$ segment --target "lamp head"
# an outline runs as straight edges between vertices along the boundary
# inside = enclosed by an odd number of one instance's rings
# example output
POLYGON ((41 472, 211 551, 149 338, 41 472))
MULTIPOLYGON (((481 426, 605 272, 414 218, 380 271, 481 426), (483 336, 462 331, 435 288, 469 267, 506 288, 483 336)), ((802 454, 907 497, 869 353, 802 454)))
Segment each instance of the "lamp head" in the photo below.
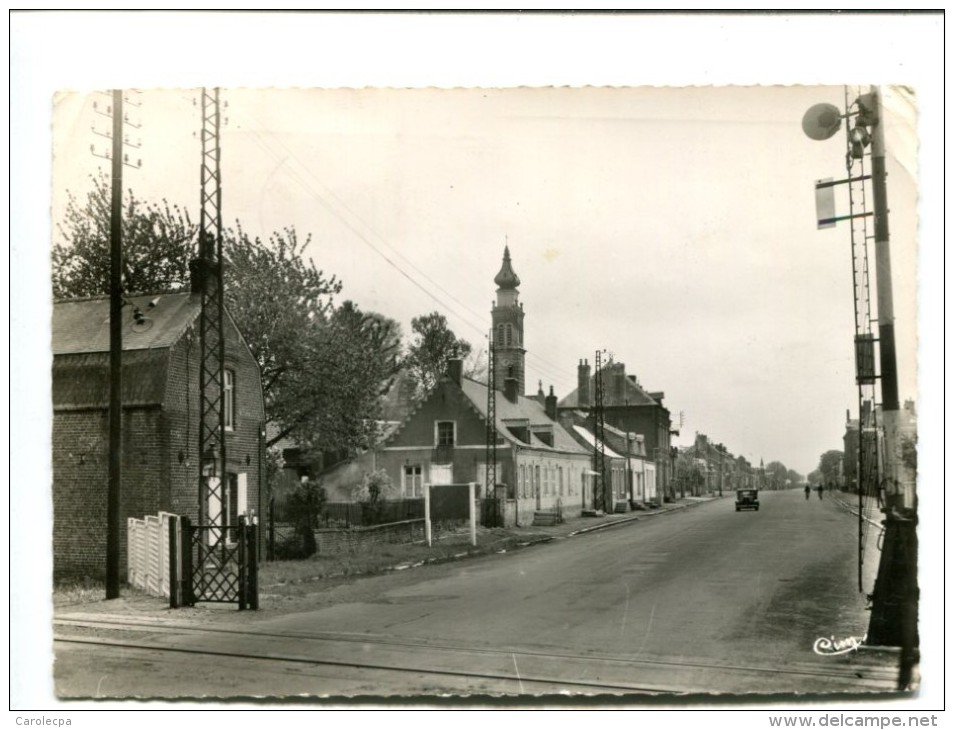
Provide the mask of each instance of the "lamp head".
POLYGON ((803 131, 809 138, 820 141, 828 139, 837 133, 843 116, 837 106, 827 103, 819 103, 809 108, 803 117, 802 124, 803 131))

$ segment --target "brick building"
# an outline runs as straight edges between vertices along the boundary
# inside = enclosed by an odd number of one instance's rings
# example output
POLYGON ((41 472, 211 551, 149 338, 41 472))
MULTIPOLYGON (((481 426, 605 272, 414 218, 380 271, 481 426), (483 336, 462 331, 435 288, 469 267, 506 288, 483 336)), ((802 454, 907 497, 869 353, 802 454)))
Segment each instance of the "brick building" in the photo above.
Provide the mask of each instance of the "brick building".
MULTIPOLYGON (((198 321, 201 308, 200 294, 183 292, 157 295, 127 296, 122 312, 122 473, 120 517, 121 529, 121 567, 125 573, 126 520, 166 511, 198 518, 199 482, 198 433, 199 417, 199 344, 198 321)), ((56 301, 52 320, 52 372, 53 552, 55 577, 104 575, 106 560, 106 511, 109 453, 109 298, 56 301)), ((228 477, 222 510, 231 519, 243 513, 261 514, 263 426, 264 406, 259 367, 231 319, 225 318, 225 376, 226 450, 228 477)))
MULTIPOLYGON (((524 312, 518 290, 520 281, 512 267, 509 250, 505 248, 501 269, 494 280, 499 289, 491 312, 495 343, 495 383, 496 483, 505 487, 506 499, 512 500, 517 524, 531 525, 536 511, 561 509, 569 512, 592 507, 593 477, 591 467, 592 452, 579 444, 557 421, 557 396, 523 396, 525 379, 524 312)), ((450 360, 447 373, 378 448, 320 475, 329 494, 344 495, 368 470, 384 468, 405 497, 418 497, 425 483, 438 484, 476 482, 483 488, 486 478, 487 384, 463 376, 461 360, 450 360)))
MULTIPOLYGON (((674 454, 671 449, 672 423, 669 410, 663 405, 664 392, 648 392, 641 387, 635 375, 627 375, 624 364, 610 361, 602 368, 604 423, 626 433, 633 433, 642 437, 646 455, 654 464, 656 487, 662 496, 673 497, 672 478, 674 454)), ((596 388, 595 377, 587 360, 580 360, 578 367, 578 388, 558 402, 558 411, 561 415, 575 411, 590 411, 595 405, 596 388)))
MULTIPOLYGON (((603 447, 606 473, 604 488, 604 506, 607 511, 622 511, 660 503, 656 487, 656 466, 654 461, 647 456, 644 436, 635 433, 622 431, 605 423, 603 447)), ((559 414, 559 421, 574 438, 592 454, 599 443, 595 435, 594 419, 592 413, 580 410, 565 410, 559 414)))

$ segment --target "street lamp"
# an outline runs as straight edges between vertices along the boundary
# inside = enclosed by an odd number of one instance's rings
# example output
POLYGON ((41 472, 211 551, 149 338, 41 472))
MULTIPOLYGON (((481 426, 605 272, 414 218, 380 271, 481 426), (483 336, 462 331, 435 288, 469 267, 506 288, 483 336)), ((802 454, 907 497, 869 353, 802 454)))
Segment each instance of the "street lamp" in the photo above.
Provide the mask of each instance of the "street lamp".
MULTIPOLYGON (((846 124, 849 178, 841 182, 851 185, 865 182, 866 176, 851 178, 852 160, 861 160, 870 146, 871 167, 870 184, 873 201, 875 253, 876 257, 877 315, 881 394, 885 447, 883 456, 886 488, 885 530, 878 574, 872 596, 872 610, 867 641, 873 645, 901 646, 902 654, 899 688, 909 688, 918 645, 917 629, 918 595, 917 576, 916 493, 912 482, 898 479, 903 467, 899 462, 901 413, 899 405, 890 256, 885 160, 884 121, 880 90, 873 86, 869 92, 858 96, 844 114, 832 104, 818 104, 810 108, 803 117, 802 126, 807 136, 816 140, 825 140, 835 136, 844 119, 846 124)), ((851 211, 851 215, 842 218, 830 217, 829 223, 862 215, 851 211)), ((863 382, 859 371, 859 385, 863 382)))

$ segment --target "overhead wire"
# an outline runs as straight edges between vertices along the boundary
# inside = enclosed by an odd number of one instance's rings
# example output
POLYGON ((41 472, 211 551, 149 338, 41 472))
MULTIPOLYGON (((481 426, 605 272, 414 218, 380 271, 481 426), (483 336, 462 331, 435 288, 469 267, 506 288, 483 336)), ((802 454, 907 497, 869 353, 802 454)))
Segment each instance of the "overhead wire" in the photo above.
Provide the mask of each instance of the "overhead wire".
MULTIPOLYGON (((298 160, 296 155, 283 141, 271 134, 271 138, 285 153, 284 157, 270 146, 262 133, 253 131, 251 138, 261 150, 275 160, 290 159, 294 165, 286 168, 285 173, 296 182, 317 202, 346 226, 360 240, 413 285, 471 329, 479 333, 486 340, 489 325, 485 316, 477 313, 432 279, 378 233, 298 160), (359 225, 382 244, 391 250, 433 287, 444 293, 463 310, 464 314, 444 300, 406 271, 390 256, 377 245, 360 229, 359 225), (315 189, 315 184, 323 189, 349 216, 342 214, 322 193, 315 189), (483 324, 477 324, 469 319, 468 315, 478 320, 483 324), (304 170, 304 175, 297 168, 304 170)), ((537 370, 560 385, 569 386, 572 381, 565 375, 558 372, 553 364, 528 351, 528 355, 534 362, 537 370)))

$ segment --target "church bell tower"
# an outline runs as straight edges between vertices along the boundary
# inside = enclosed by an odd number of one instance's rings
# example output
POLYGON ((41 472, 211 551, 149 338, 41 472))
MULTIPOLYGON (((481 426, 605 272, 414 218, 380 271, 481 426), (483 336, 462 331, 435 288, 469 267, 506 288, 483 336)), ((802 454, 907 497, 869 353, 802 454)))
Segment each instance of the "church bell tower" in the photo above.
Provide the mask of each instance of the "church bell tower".
POLYGON ((525 391, 525 350, 523 346, 524 340, 524 316, 523 305, 518 300, 520 280, 514 271, 511 262, 509 248, 505 245, 502 266, 494 281, 497 286, 496 301, 492 309, 492 322, 494 335, 495 385, 498 390, 504 390, 506 380, 512 378, 518 381, 518 394, 523 395, 525 391))

